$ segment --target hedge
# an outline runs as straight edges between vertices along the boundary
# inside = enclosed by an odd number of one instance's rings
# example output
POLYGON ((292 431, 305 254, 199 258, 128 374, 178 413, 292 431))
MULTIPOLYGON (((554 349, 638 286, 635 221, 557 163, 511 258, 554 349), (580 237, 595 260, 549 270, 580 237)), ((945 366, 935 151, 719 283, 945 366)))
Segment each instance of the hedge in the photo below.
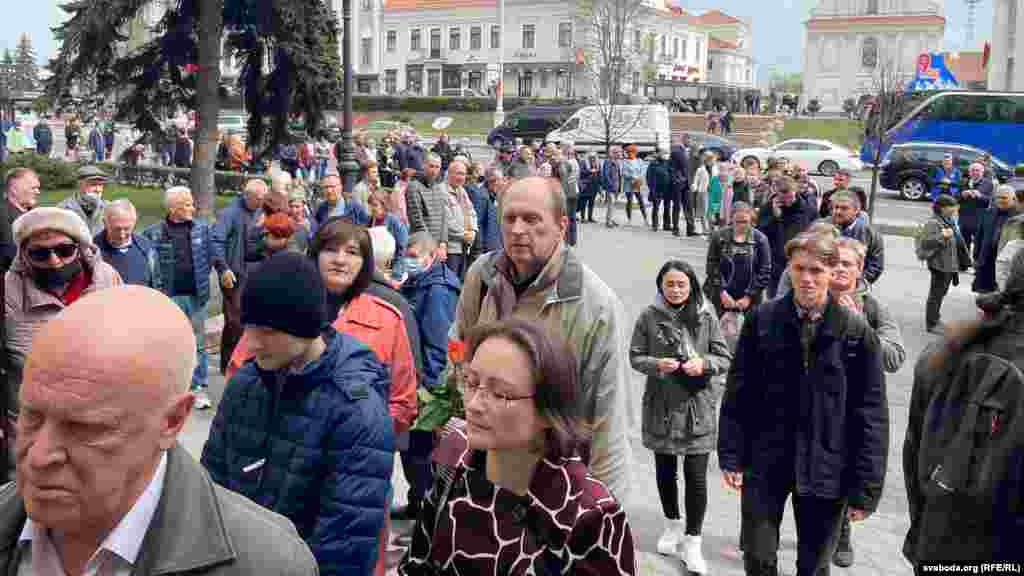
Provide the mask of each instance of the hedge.
MULTIPOLYGON (((353 95, 353 109, 359 111, 437 112, 445 111, 474 112, 487 112, 494 111, 496 106, 496 100, 492 98, 426 97, 376 96, 353 95)), ((560 99, 551 99, 507 97, 503 99, 503 108, 510 111, 521 106, 534 104, 561 105, 573 104, 574 100, 560 99)))
POLYGON ((9 170, 19 167, 26 167, 32 169, 39 179, 41 189, 47 190, 71 188, 77 186, 79 163, 50 158, 28 151, 9 154, 4 162, 0 163, 0 174, 6 175, 9 170))

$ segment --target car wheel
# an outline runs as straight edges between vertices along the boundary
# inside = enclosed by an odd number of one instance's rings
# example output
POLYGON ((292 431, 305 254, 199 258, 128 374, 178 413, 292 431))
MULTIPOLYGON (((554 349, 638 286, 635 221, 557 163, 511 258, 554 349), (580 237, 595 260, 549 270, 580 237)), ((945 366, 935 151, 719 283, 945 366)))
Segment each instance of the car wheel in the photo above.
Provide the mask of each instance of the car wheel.
POLYGON ((758 158, 753 156, 747 156, 742 160, 741 165, 747 165, 748 163, 756 165, 760 170, 761 164, 758 158))
POLYGON ((834 175, 839 169, 838 163, 830 160, 826 160, 821 163, 818 168, 818 172, 825 176, 830 177, 834 175))
POLYGON ((900 186, 900 195, 904 200, 915 201, 921 200, 927 196, 928 187, 926 182, 919 178, 915 177, 910 177, 903 181, 900 186))

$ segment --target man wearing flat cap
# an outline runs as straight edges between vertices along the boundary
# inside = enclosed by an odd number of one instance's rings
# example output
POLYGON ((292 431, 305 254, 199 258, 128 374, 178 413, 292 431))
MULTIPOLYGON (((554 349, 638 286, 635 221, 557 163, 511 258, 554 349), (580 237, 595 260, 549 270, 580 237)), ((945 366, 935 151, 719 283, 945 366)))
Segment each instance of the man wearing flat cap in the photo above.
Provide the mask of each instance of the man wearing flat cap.
MULTIPOLYGON (((34 209, 21 216, 12 224, 17 253, 13 263, 4 280, 5 318, 5 347, 7 354, 7 389, 9 411, 16 413, 17 399, 25 357, 35 334, 45 323, 81 297, 95 291, 122 284, 121 276, 110 265, 103 261, 84 222, 73 212, 59 208, 44 207, 34 209)), ((5 418, 3 422, 5 433, 10 433, 9 421, 5 418)), ((7 464, 2 462, 0 468, 7 464)))
POLYGON ((87 226, 91 238, 104 229, 103 216, 104 203, 102 198, 105 184, 109 178, 96 165, 88 165, 80 168, 78 173, 79 181, 79 189, 77 193, 58 203, 57 207, 69 210, 76 213, 87 226))

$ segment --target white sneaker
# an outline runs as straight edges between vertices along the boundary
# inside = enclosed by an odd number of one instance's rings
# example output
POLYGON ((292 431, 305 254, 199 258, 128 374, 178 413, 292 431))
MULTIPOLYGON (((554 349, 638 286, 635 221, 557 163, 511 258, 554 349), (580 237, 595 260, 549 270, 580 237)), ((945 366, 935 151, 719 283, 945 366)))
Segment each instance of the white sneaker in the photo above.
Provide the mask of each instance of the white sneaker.
POLYGON ((194 393, 194 397, 193 408, 199 410, 206 410, 212 408, 212 403, 208 395, 205 391, 199 390, 194 393))
POLYGON ((707 564, 701 552, 702 536, 683 535, 683 552, 680 557, 685 564, 688 572, 704 575, 708 572, 707 564))
POLYGON ((670 556, 674 556, 679 554, 679 546, 685 533, 685 524, 680 520, 666 520, 666 527, 657 544, 657 550, 659 554, 670 556))

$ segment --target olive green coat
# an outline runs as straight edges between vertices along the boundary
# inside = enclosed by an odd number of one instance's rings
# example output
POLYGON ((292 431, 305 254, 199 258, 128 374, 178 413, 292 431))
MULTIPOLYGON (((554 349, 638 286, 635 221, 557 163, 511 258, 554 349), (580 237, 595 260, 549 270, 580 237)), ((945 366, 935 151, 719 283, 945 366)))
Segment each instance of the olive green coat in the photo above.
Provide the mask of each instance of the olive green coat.
POLYGON ((715 449, 717 442, 717 404, 719 397, 718 377, 727 373, 731 362, 731 353, 720 331, 718 321, 712 309, 704 304, 701 308, 697 330, 693 334, 684 324, 681 311, 672 310, 659 295, 656 302, 644 310, 636 321, 630 348, 630 361, 633 369, 647 375, 642 407, 642 442, 645 447, 657 453, 683 455, 709 453, 715 449), (704 359, 704 375, 692 378, 681 371, 668 375, 661 375, 656 368, 656 359, 671 358, 683 361, 693 353, 704 359))

